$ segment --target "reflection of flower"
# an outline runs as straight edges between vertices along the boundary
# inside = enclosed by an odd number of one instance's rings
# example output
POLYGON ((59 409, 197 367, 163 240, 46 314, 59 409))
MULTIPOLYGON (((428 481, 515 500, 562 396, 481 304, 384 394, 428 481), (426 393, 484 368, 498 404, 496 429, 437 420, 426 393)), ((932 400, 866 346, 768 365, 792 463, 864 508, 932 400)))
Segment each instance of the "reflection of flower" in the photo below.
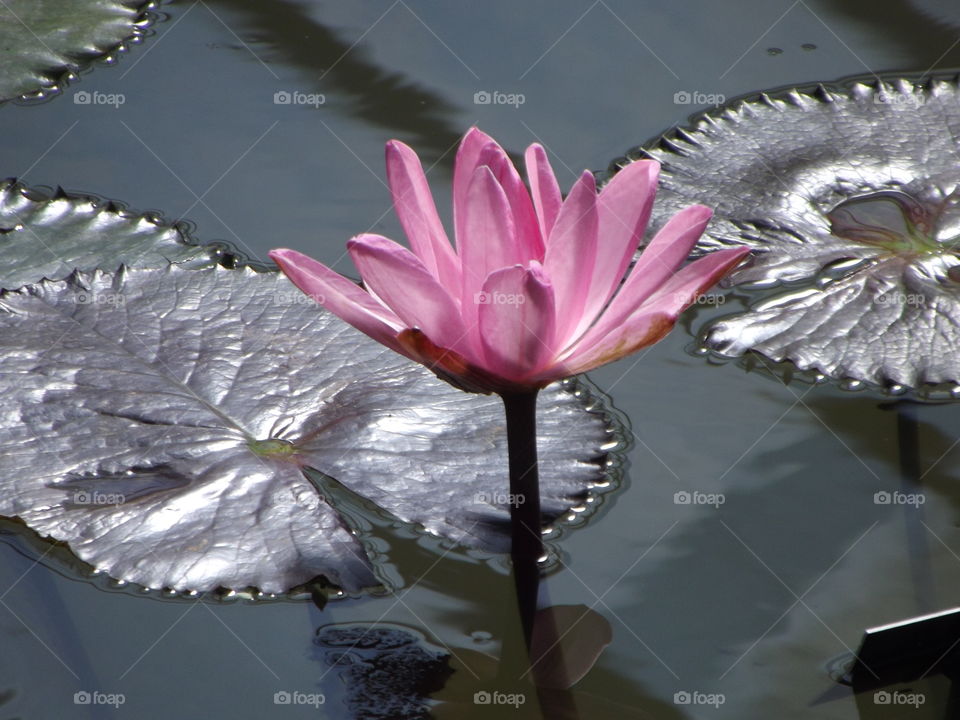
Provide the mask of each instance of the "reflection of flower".
POLYGON ((954 79, 915 83, 900 79, 881 81, 872 79, 845 87, 768 94, 721 109, 670 136, 646 154, 662 162, 661 190, 651 223, 654 227, 694 199, 717 209, 697 249, 702 252, 744 246, 755 250, 750 263, 737 269, 727 281, 750 285, 752 290, 788 282, 793 287, 711 325, 704 336, 705 347, 727 356, 740 356, 750 351, 857 385, 867 382, 900 390, 907 386, 928 394, 938 383, 960 384, 960 320, 960 208, 956 169, 960 159, 953 129, 960 120, 960 89, 954 79))
POLYGON ((464 136, 456 160, 453 193, 456 251, 441 226, 419 159, 411 149, 396 140, 387 144, 387 173, 397 213, 410 242, 410 250, 384 237, 367 233, 351 239, 348 249, 363 278, 366 292, 321 264, 297 252, 280 248, 269 253, 293 282, 335 314, 382 343, 428 367, 460 388, 481 392, 521 392, 542 387, 555 380, 611 362, 661 339, 672 327, 679 313, 741 260, 746 249, 720 251, 679 270, 712 213, 701 205, 679 211, 658 233, 621 286, 631 258, 643 236, 654 199, 659 164, 639 161, 620 173, 598 194, 592 174, 582 174, 564 201, 542 146, 533 145, 525 152, 530 193, 501 146, 475 127, 464 136))

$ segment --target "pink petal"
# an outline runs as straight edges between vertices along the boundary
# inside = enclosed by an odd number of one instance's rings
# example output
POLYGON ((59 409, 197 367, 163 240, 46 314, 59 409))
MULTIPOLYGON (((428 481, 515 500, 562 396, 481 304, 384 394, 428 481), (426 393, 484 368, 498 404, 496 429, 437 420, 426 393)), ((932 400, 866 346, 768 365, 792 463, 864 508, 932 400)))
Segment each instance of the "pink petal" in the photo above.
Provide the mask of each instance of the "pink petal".
POLYGON ((601 191, 598 200, 599 228, 597 259, 591 278, 589 297, 585 309, 585 318, 593 319, 607 303, 619 285, 634 253, 642 240, 654 201, 659 170, 659 162, 642 160, 631 163, 616 173, 601 191))
POLYGON ((596 204, 597 198, 594 176, 589 172, 584 172, 572 189, 561 208, 552 232, 548 239, 544 267, 547 276, 554 287, 557 311, 557 337, 561 345, 566 343, 575 329, 580 326, 590 287, 590 282, 597 251, 598 216, 596 204))
POLYGON ((459 262, 443 228, 419 158, 413 150, 399 141, 393 140, 386 144, 386 158, 387 174, 395 210, 413 251, 444 287, 459 287, 459 262))
POLYGON ((714 285, 741 262, 750 252, 749 248, 732 248, 712 252, 682 268, 675 275, 650 297, 644 305, 653 307, 678 314, 691 305, 697 298, 714 285))
POLYGON ((461 314, 465 325, 470 333, 472 346, 479 349, 479 331, 477 327, 478 306, 476 297, 483 289, 483 285, 490 273, 505 267, 522 263, 524 258, 516 240, 516 233, 510 207, 505 193, 488 166, 478 166, 465 201, 465 211, 463 215, 463 232, 459 239, 462 271, 461 314))
POLYGON ((419 258, 406 248, 385 237, 373 234, 363 234, 353 238, 347 243, 348 250, 366 285, 383 303, 394 311, 407 328, 420 328, 436 345, 463 352, 466 336, 455 301, 430 272, 419 258))
POLYGON ((497 145, 493 138, 473 126, 467 132, 462 139, 455 158, 453 184, 453 212, 456 248, 459 252, 465 221, 465 211, 469 189, 479 162, 480 154, 487 145, 497 145))
POLYGON ((498 270, 490 274, 483 286, 483 302, 479 307, 480 335, 486 357, 485 369, 510 381, 520 382, 551 361, 555 354, 555 309, 553 289, 538 262, 532 262, 529 268, 517 266, 498 270))
POLYGON ((580 340, 562 361, 567 374, 582 373, 604 364, 614 361, 662 339, 672 328, 681 312, 691 305, 699 295, 711 287, 741 261, 750 252, 746 247, 713 252, 681 269, 631 315, 600 339, 590 337, 592 332, 580 340))
POLYGON ((395 313, 381 305, 356 284, 315 260, 294 250, 280 248, 269 251, 269 255, 295 285, 329 311, 365 334, 396 351, 409 357, 409 353, 401 347, 396 338, 397 333, 405 326, 395 313))
POLYGON ((549 238, 550 234, 559 214, 562 202, 562 195, 554 173, 543 147, 536 143, 529 146, 525 154, 525 164, 533 201, 540 224, 544 238, 549 238))
POLYGON ((566 359, 562 364, 563 372, 554 371, 558 378, 583 373, 603 365, 620 359, 634 352, 657 342, 667 335, 675 324, 677 317, 668 313, 641 311, 631 317, 623 324, 612 332, 600 342, 592 346, 586 347, 566 359))
POLYGON ((490 143, 483 148, 478 158, 478 166, 487 165, 491 170, 503 189, 510 206, 517 234, 517 240, 521 247, 524 264, 530 260, 542 261, 544 257, 544 242, 535 210, 528 191, 515 167, 506 152, 496 143, 490 143))
POLYGON ((594 325, 587 330, 583 340, 588 345, 602 338, 632 315, 641 304, 668 281, 687 257, 708 223, 713 211, 703 206, 691 206, 679 212, 668 221, 644 250, 624 283, 594 325))

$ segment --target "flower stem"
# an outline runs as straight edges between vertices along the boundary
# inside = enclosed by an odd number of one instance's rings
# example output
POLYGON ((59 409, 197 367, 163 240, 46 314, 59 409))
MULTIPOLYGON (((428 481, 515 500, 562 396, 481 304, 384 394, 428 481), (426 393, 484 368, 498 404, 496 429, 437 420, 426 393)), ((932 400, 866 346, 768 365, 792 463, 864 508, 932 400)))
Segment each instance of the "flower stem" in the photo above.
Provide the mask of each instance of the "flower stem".
POLYGON ((536 419, 537 389, 527 392, 501 394, 505 409, 508 439, 512 556, 515 584, 526 648, 530 649, 540 579, 538 561, 543 553, 537 452, 536 419))

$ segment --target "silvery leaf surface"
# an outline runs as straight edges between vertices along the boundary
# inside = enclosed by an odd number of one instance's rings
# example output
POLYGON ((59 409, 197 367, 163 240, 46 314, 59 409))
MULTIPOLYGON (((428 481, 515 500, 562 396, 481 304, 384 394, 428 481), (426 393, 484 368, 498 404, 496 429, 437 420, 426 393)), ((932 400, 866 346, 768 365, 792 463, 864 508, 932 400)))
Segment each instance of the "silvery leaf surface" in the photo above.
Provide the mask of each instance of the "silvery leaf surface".
POLYGON ((92 60, 126 50, 128 45, 140 41, 150 21, 143 11, 149 3, 116 0, 5 0, 0 5, 0 50, 4 59, 0 69, 0 101, 26 96, 42 97, 49 93, 58 91, 63 80, 78 71, 92 60))
MULTIPOLYGON (((0 295, 0 514, 19 517, 38 532, 66 542, 79 557, 113 577, 151 587, 203 591, 222 587, 280 593, 320 575, 350 591, 378 583, 361 541, 300 468, 315 468, 402 520, 468 546, 497 551, 508 547, 506 454, 503 409, 498 398, 458 392, 420 366, 375 343, 314 304, 279 273, 215 268, 194 270, 172 266, 164 270, 122 269, 116 272, 76 273, 64 281, 46 281, 0 295)), ((609 418, 561 385, 542 391, 539 412, 544 510, 552 516, 564 512, 608 479, 604 461, 612 439, 609 418)))
POLYGON ((939 257, 917 266, 895 256, 871 264, 868 268, 817 288, 790 291, 754 306, 751 310, 714 322, 706 332, 706 345, 724 355, 739 356, 752 349, 776 361, 790 360, 801 369, 818 371, 830 377, 915 388, 924 383, 955 382, 960 376, 960 324, 960 289, 944 275, 948 269, 939 257))
POLYGON ((47 278, 62 279, 76 269, 87 271, 103 267, 114 269, 121 263, 131 267, 163 268, 171 263, 181 263, 190 267, 207 267, 215 264, 222 251, 218 247, 197 245, 189 241, 178 226, 162 224, 156 217, 136 214, 116 207, 112 204, 92 197, 59 192, 51 196, 29 189, 13 180, 0 181, 0 288, 12 289, 47 278))
POLYGON ((655 158, 662 163, 661 180, 651 226, 656 229, 681 208, 700 202, 716 212, 698 249, 701 253, 725 247, 746 245, 757 251, 750 263, 731 275, 732 282, 769 284, 807 279, 835 260, 877 256, 877 249, 831 235, 828 213, 844 200, 882 190, 899 190, 915 196, 949 195, 957 184, 956 166, 959 155, 954 137, 960 136, 960 94, 954 81, 938 80, 919 86, 905 79, 880 84, 854 83, 848 89, 820 87, 814 90, 795 90, 738 101, 698 119, 693 126, 669 132, 655 146, 631 155, 655 158))
POLYGON ((669 132, 647 151, 636 151, 631 157, 653 157, 662 163, 661 185, 652 225, 657 228, 682 207, 701 202, 716 212, 697 248, 698 255, 726 247, 748 245, 755 253, 725 281, 752 290, 787 284, 793 287, 784 294, 765 298, 745 314, 726 318, 706 329, 705 346, 724 355, 737 356, 751 350, 829 375, 878 385, 903 384, 913 388, 960 381, 960 363, 956 359, 960 308, 957 302, 957 241, 960 236, 958 204, 960 113, 960 93, 955 79, 935 78, 919 84, 906 79, 851 81, 845 85, 785 91, 737 101, 698 117, 690 127, 669 132))

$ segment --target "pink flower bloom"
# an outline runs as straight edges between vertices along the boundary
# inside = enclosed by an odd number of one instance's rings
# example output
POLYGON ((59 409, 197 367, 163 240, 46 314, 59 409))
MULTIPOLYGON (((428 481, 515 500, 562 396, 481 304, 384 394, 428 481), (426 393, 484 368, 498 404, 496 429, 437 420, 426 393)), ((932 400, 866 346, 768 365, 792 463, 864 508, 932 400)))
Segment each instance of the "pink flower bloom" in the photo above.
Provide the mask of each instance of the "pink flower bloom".
POLYGON ((676 214, 651 240, 630 272, 628 266, 643 237, 655 195, 660 164, 641 160, 622 168, 598 194, 592 173, 584 171, 564 200, 542 146, 530 145, 525 156, 529 192, 505 151, 491 138, 474 127, 464 136, 455 161, 453 196, 455 248, 446 237, 418 156, 402 142, 390 141, 386 147, 387 175, 397 214, 409 241, 410 249, 382 236, 362 233, 348 241, 348 250, 362 278, 365 290, 300 252, 279 248, 269 253, 290 279, 327 309, 379 342, 424 365, 456 386, 473 392, 523 393, 623 357, 665 337, 682 311, 741 260, 747 249, 720 250, 681 268, 712 214, 708 208, 694 205, 676 214))

